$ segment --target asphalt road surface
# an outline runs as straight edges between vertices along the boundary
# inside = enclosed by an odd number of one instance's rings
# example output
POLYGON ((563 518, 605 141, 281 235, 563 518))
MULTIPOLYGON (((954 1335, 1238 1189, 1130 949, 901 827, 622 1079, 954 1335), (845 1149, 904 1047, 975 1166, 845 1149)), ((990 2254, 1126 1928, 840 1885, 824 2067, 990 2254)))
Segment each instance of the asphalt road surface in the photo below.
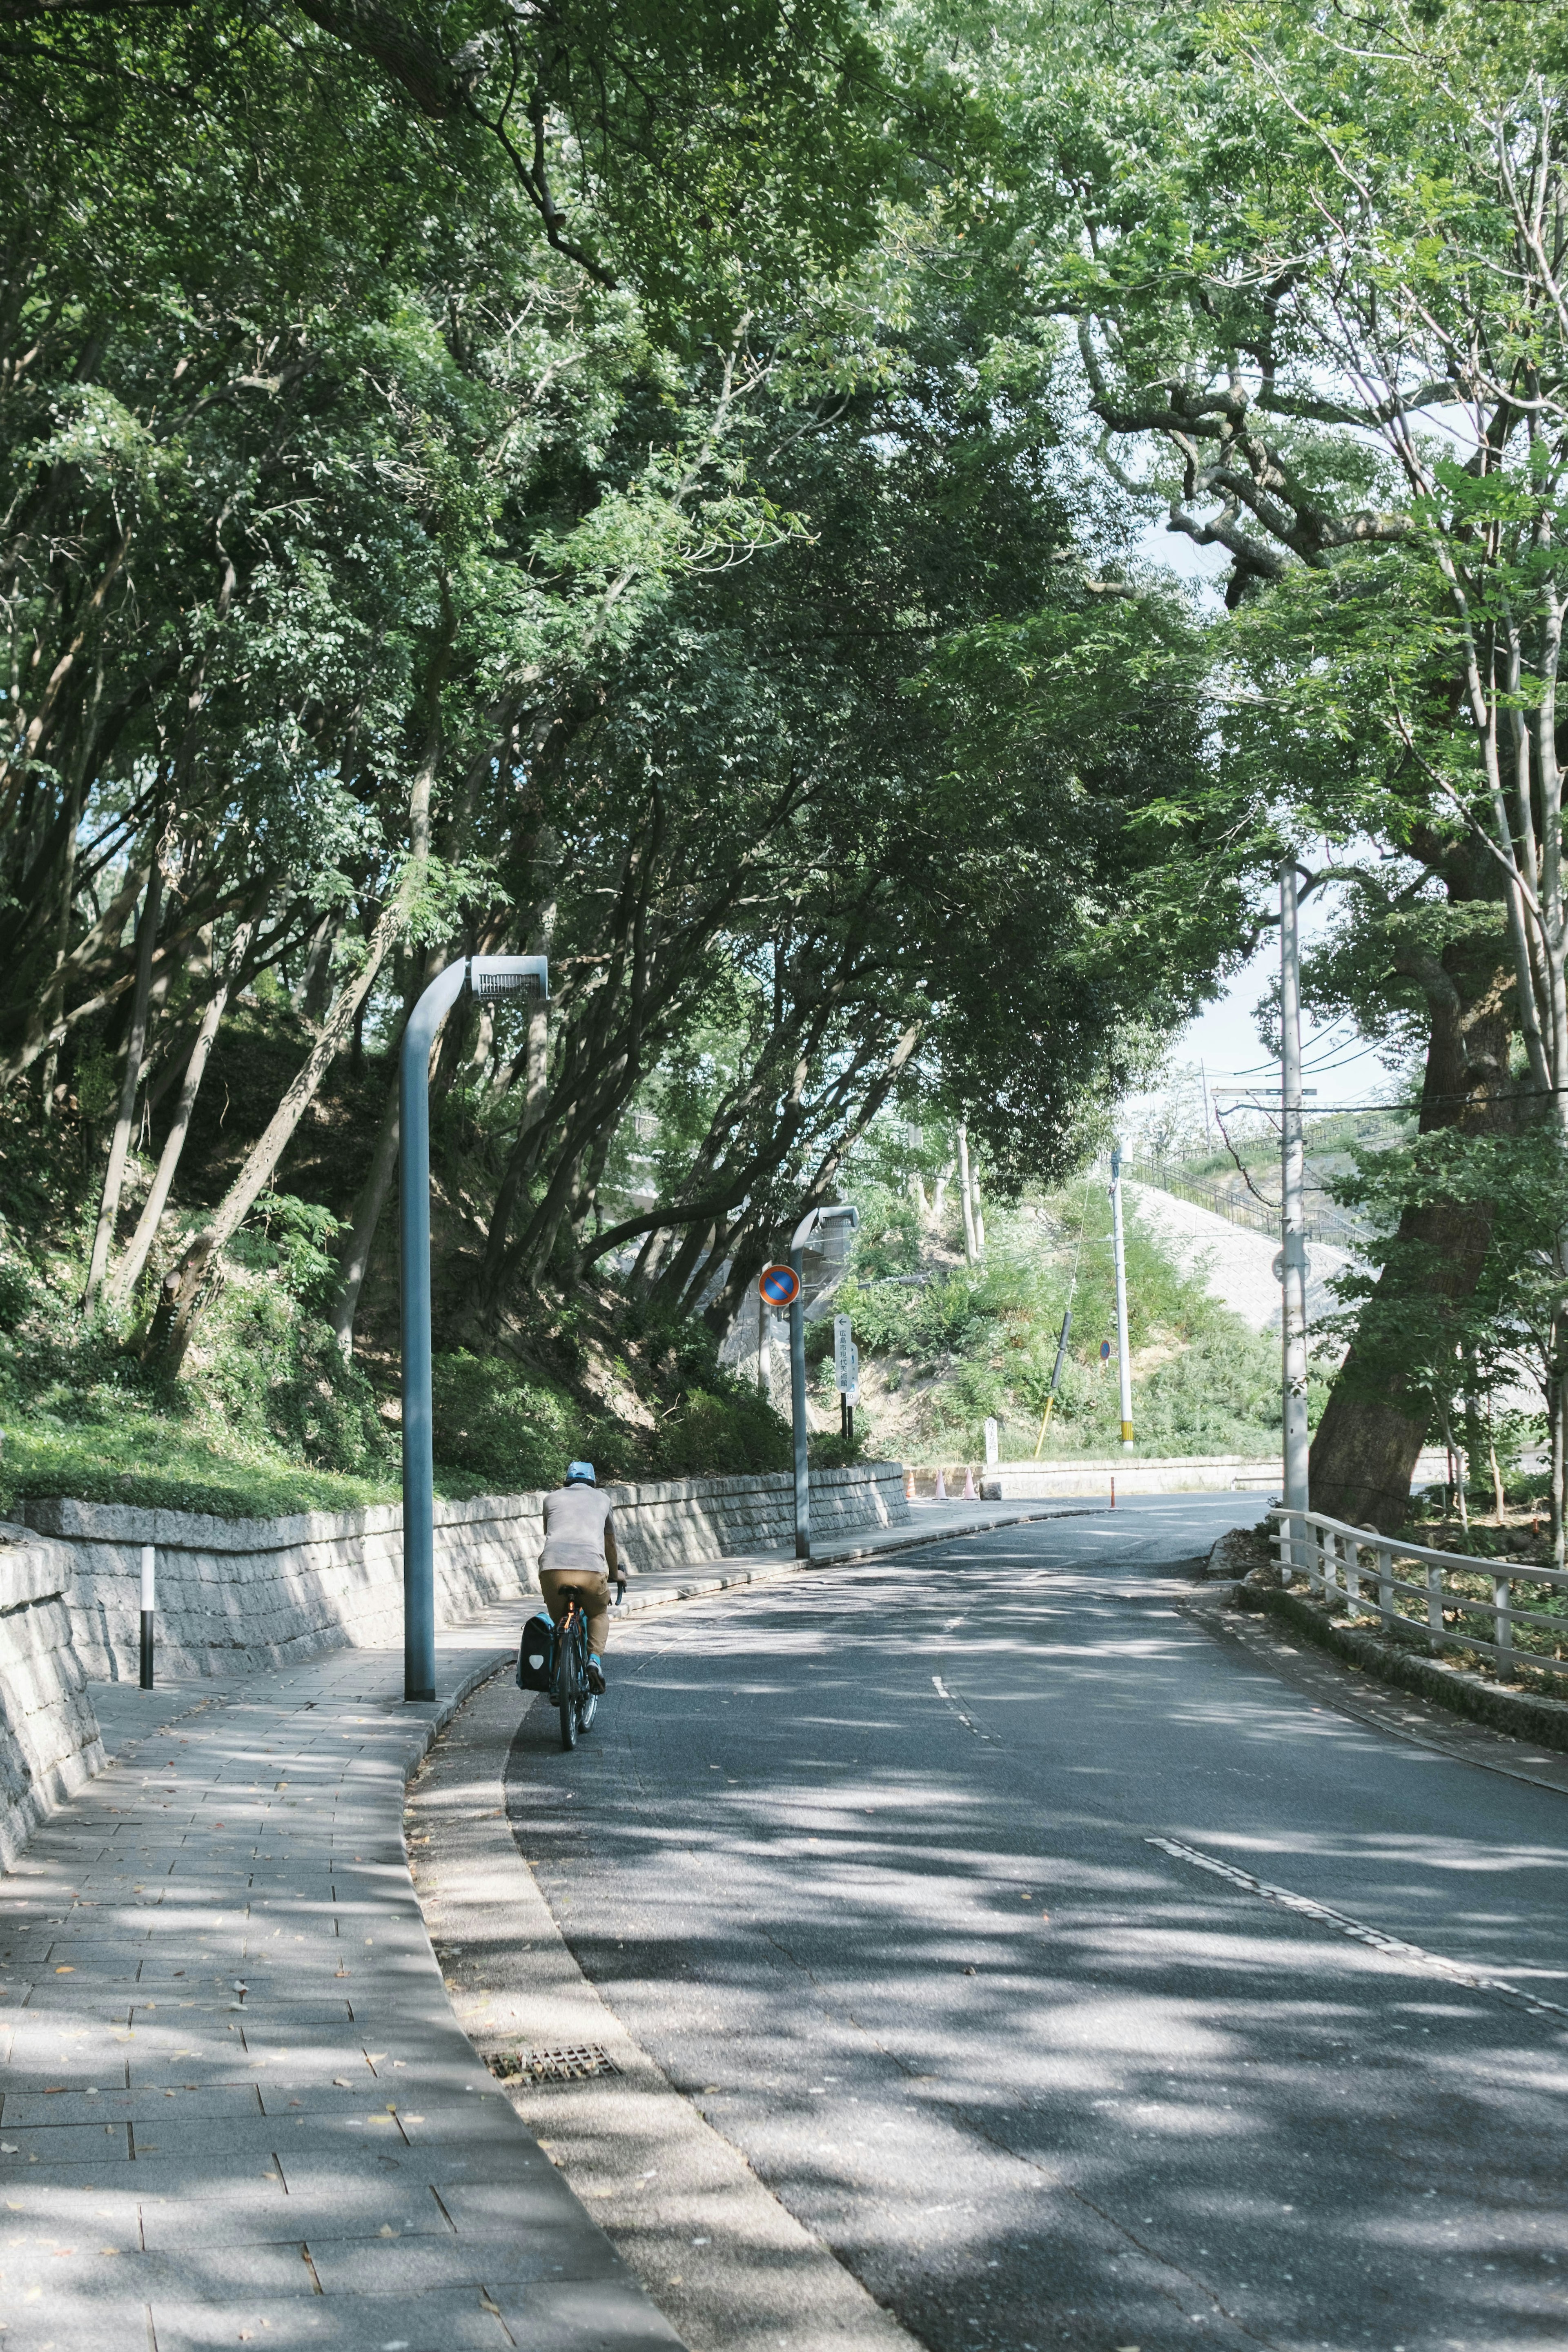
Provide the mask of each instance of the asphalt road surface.
POLYGON ((1337 2352, 1497 2352, 1568 2343, 1568 1799, 1391 1737, 1334 1712, 1178 1613, 1187 1563, 1258 1498, 1178 1496, 1017 1528, 655 1615, 612 1642, 610 1695, 587 1741, 566 1757, 542 1707, 524 1721, 509 1764, 509 1811, 571 1948, 633 2033, 797 2216, 934 2352, 1260 2345, 1337 2352), (1252 1892, 1253 1879, 1307 1899, 1300 1909, 1252 1892), (1343 1924, 1420 1948, 1389 1953, 1343 1924))

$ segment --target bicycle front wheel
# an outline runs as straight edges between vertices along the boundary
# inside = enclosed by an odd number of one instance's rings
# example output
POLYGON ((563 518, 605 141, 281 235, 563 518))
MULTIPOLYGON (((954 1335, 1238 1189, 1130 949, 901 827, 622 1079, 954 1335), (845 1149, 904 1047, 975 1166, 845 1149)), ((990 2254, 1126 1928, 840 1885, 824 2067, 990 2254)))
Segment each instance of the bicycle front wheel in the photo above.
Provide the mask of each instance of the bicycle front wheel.
POLYGON ((574 1748, 577 1737, 580 1692, 578 1645, 575 1627, 572 1627, 562 1641, 558 1676, 558 1701, 561 1741, 563 1748, 569 1751, 574 1748))

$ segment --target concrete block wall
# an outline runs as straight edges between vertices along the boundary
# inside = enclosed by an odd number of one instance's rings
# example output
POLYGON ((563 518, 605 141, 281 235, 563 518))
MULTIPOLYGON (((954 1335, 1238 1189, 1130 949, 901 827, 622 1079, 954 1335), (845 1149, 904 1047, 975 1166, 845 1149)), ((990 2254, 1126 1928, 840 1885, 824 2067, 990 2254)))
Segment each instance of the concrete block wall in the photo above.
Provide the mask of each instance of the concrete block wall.
POLYGON ((0 1868, 11 1870, 40 1822, 100 1769, 105 1761, 98 1726, 86 1691, 83 1665, 74 1647, 68 1594, 75 1560, 69 1548, 8 1523, 0 1523, 0 1868))
MULTIPOLYGON (((396 1646, 402 1640, 402 1512, 397 1506, 252 1522, 61 1498, 28 1503, 28 1522, 68 1557, 70 1573, 61 1579, 75 1654, 89 1679, 127 1680, 137 1673, 141 1548, 151 1543, 156 1553, 160 1678, 183 1679, 257 1670, 341 1645, 396 1646)), ((793 1478, 780 1474, 611 1487, 621 1545, 634 1570, 674 1568, 788 1544, 793 1537, 793 1478)), ((460 1622, 494 1601, 519 1600, 537 1590, 537 1563, 542 1538, 542 1496, 531 1493, 436 1505, 437 1622, 460 1622)), ((909 1519, 898 1464, 813 1474, 813 1532, 822 1540, 909 1519)))
MULTIPOLYGON (((1181 1457, 1141 1457, 1134 1454, 1098 1459, 1005 1463, 985 1467, 978 1486, 983 1500, 1002 1501, 1107 1495, 1113 1479, 1120 1495, 1214 1491, 1279 1492, 1283 1470, 1279 1456, 1262 1459, 1229 1454, 1181 1457)), ((1446 1458, 1441 1450, 1426 1449, 1418 1459, 1414 1482, 1416 1486, 1443 1478, 1446 1458)), ((929 1491, 931 1474, 923 1474, 917 1491, 929 1491)))
MULTIPOLYGON (((402 1514, 396 1506, 263 1520, 227 1520, 204 1515, 54 1498, 26 1505, 29 1525, 67 1546, 74 1565, 68 1593, 74 1645, 89 1679, 125 1680, 137 1672, 141 1550, 150 1543, 155 1549, 160 1676, 175 1680, 261 1669, 339 1646, 395 1646, 402 1641, 402 1514)), ((529 1563, 537 1557, 542 1505, 538 1496, 479 1499, 437 1506, 437 1606, 440 1622, 458 1622, 489 1603, 529 1590, 529 1563)))

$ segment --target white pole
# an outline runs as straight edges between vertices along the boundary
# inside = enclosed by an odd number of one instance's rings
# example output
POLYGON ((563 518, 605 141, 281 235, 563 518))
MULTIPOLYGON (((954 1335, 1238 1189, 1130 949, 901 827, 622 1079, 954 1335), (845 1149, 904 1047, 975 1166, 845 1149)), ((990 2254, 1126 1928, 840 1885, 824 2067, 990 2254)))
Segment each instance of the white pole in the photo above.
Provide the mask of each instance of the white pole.
POLYGON ((976 1238, 973 1193, 972 1188, 966 1123, 960 1121, 957 1130, 958 1160, 966 1261, 972 1265, 977 1262, 979 1255, 976 1238))
POLYGON ((151 1690, 154 1685, 155 1569, 155 1547, 144 1544, 141 1549, 140 1687, 151 1690))
POLYGON ((1286 1509, 1303 1512, 1309 1509, 1309 1439, 1307 1416, 1306 1253, 1304 1200, 1304 1153, 1300 984, 1300 948, 1296 866, 1293 856, 1283 863, 1280 874, 1282 1081, 1281 1108, 1282 1241, 1280 1258, 1282 1322, 1283 1486, 1286 1509))
POLYGON ((1113 1246, 1120 1382, 1121 1442, 1123 1452, 1133 1451, 1133 1433, 1121 1195, 1121 1155, 1119 1142, 1112 1147, 1110 1196, 1113 1222, 1113 1246))

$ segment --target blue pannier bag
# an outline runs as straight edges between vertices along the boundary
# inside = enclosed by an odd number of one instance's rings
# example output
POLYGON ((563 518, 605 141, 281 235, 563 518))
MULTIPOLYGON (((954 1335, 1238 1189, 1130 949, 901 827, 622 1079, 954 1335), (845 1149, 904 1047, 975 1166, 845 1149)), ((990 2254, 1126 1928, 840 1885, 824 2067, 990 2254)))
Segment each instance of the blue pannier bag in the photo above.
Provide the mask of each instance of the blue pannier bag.
POLYGON ((525 1626, 520 1646, 516 1680, 519 1689, 547 1692, 551 1686, 554 1664, 554 1631, 549 1616, 540 1613, 530 1619, 525 1626))

